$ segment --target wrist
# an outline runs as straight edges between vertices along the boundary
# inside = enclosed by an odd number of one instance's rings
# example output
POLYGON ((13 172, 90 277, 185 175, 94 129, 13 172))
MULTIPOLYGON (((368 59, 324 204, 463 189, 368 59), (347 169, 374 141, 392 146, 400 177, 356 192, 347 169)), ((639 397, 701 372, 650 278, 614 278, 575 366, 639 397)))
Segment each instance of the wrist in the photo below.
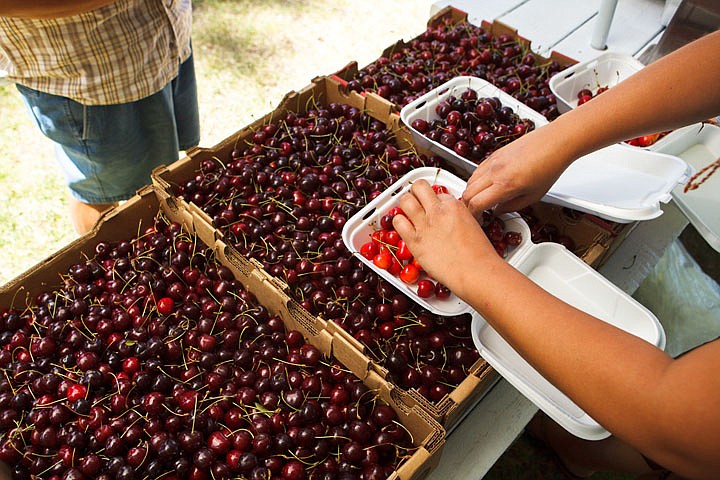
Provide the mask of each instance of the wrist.
POLYGON ((463 266, 462 270, 454 275, 457 280, 455 287, 450 287, 453 292, 467 303, 475 306, 477 302, 487 298, 486 290, 492 287, 496 279, 504 274, 505 269, 513 269, 503 258, 496 254, 493 249, 489 254, 480 254, 472 255, 463 266))

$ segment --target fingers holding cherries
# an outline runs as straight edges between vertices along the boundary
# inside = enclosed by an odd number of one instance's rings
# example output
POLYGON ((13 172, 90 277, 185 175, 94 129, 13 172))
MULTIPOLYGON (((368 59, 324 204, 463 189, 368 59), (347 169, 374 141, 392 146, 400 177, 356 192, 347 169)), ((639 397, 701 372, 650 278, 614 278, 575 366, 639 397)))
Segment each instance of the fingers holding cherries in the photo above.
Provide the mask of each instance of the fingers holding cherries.
MULTIPOLYGON (((502 220, 487 215, 481 226, 466 207, 457 199, 448 193, 447 188, 441 185, 430 185, 425 179, 414 182, 409 191, 399 199, 399 210, 393 211, 392 222, 393 231, 399 235, 403 251, 407 249, 412 258, 408 264, 417 266, 429 276, 443 286, 448 285, 452 291, 452 284, 457 281, 457 272, 467 267, 469 260, 478 256, 478 250, 491 249, 504 258, 509 249, 520 243, 522 237, 516 232, 506 232, 502 220)), ((422 297, 422 292, 430 289, 430 285, 421 284, 421 279, 418 283, 418 295, 422 297)), ((391 273, 395 270, 402 280, 403 265, 388 268, 391 273)), ((435 295, 439 295, 436 284, 435 295)))

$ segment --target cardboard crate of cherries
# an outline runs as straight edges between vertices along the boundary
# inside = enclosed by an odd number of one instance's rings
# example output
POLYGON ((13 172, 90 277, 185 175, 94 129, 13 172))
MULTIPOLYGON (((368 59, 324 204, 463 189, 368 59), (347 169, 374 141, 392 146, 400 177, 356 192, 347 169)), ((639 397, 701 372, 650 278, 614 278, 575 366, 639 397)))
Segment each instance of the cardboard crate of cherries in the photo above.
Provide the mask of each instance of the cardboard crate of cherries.
POLYGON ((192 233, 192 223, 159 207, 154 193, 147 192, 131 200, 92 235, 70 246, 0 292, 0 361, 4 374, 0 381, 0 460, 10 467, 14 478, 81 479, 246 479, 415 478, 432 465, 442 445, 443 429, 424 414, 397 402, 398 397, 378 375, 358 377, 352 368, 332 356, 333 342, 343 342, 325 333, 305 329, 277 306, 272 287, 259 282, 240 283, 236 271, 192 233))

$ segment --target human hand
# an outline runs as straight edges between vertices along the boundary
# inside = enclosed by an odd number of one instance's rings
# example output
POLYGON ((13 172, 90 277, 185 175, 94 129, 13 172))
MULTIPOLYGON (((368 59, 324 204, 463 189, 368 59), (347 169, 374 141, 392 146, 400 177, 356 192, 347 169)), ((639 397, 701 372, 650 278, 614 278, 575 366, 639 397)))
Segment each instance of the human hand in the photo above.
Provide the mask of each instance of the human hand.
POLYGON ((489 259, 497 260, 501 259, 487 238, 480 225, 463 203, 448 194, 436 194, 426 180, 415 181, 409 192, 402 196, 399 204, 405 215, 396 215, 393 220, 393 226, 405 242, 413 255, 428 274, 461 297, 462 286, 471 286, 473 282, 464 281, 478 274, 481 264, 489 259))
POLYGON ((541 131, 547 126, 531 132, 494 152, 478 166, 471 176, 461 199, 478 219, 484 210, 493 209, 495 213, 504 213, 519 210, 541 199, 563 172, 570 162, 563 154, 563 150, 554 146, 541 131))

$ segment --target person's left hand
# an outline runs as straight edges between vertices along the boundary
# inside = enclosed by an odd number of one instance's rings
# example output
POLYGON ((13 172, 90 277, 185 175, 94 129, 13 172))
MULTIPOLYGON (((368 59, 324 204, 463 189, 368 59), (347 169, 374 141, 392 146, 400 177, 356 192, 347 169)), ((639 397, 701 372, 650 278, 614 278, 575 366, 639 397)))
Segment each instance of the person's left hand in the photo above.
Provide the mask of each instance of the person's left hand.
POLYGON ((399 204, 406 216, 396 215, 393 220, 393 226, 406 243, 410 251, 428 274, 460 296, 465 278, 470 278, 478 273, 478 265, 491 259, 495 260, 500 259, 475 218, 462 202, 447 194, 436 194, 426 180, 419 180, 413 184, 409 192, 401 197, 399 204))

